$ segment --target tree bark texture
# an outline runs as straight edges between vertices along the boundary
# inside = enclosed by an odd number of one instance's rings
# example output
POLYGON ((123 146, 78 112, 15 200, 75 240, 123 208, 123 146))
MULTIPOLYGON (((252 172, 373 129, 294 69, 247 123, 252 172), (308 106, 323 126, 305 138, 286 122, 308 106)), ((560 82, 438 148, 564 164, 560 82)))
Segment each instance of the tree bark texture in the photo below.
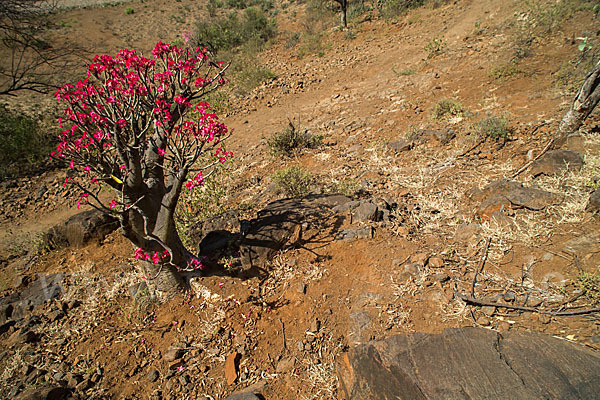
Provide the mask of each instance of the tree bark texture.
POLYGON ((145 277, 148 281, 149 286, 154 292, 166 294, 178 291, 183 287, 184 282, 179 269, 183 269, 187 267, 194 256, 183 244, 176 229, 174 217, 174 206, 168 205, 165 199, 166 194, 158 188, 151 188, 143 196, 139 195, 131 196, 141 200, 126 213, 122 215, 120 221, 123 234, 136 246, 151 254, 158 252, 162 254, 165 249, 171 254, 165 258, 162 264, 156 265, 151 262, 141 262, 145 277))
POLYGON ((577 131, 592 112, 600 100, 600 60, 587 75, 581 87, 577 93, 570 108, 561 121, 553 139, 554 142, 552 147, 556 149, 560 148, 566 141, 569 135, 577 131))

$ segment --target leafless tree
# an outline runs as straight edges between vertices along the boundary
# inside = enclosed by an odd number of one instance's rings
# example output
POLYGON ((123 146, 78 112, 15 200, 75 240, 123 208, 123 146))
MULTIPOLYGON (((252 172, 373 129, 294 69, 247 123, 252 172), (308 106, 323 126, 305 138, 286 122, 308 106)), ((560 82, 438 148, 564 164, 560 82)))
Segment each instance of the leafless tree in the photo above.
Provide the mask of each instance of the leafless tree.
POLYGON ((342 14, 341 17, 341 22, 344 28, 347 28, 347 11, 348 1, 346 0, 333 0, 336 2, 340 5, 342 14))
POLYGON ((581 87, 577 93, 570 108, 561 121, 553 139, 552 148, 559 148, 564 144, 570 134, 576 133, 597 105, 600 100, 600 60, 589 73, 588 73, 581 87))
POLYGON ((13 95, 21 91, 31 91, 39 93, 46 93, 58 87, 58 81, 65 72, 72 72, 74 68, 84 67, 79 57, 85 53, 81 48, 69 43, 51 43, 48 38, 48 33, 53 27, 53 17, 58 9, 55 0, 0 0, 0 95, 13 95))

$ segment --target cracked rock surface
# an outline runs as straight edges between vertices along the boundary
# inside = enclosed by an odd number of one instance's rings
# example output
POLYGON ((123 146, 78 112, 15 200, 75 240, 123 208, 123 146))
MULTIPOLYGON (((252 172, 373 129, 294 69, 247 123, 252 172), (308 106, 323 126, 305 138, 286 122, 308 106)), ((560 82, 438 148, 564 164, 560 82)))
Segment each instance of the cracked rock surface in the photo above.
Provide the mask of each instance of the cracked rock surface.
POLYGON ((471 327, 470 328, 448 329, 440 334, 427 334, 419 333, 393 336, 384 340, 371 342, 358 346, 342 357, 338 367, 338 373, 348 399, 481 399, 485 398, 504 399, 513 399, 517 393, 520 399, 558 398, 567 399, 594 398, 600 391, 600 356, 587 348, 543 334, 526 332, 508 332, 503 334, 490 330, 471 327))

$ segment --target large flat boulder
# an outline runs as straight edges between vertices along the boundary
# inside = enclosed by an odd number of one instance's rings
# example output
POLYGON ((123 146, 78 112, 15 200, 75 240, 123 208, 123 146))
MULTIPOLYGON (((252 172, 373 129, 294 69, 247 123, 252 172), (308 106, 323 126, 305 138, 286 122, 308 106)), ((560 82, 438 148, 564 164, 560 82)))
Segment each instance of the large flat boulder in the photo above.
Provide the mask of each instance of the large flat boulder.
POLYGON ((554 175, 559 174, 566 170, 574 171, 578 171, 583 167, 584 159, 581 154, 571 150, 560 149, 548 152, 542 157, 534 162, 531 167, 531 173, 533 176, 544 175, 554 175))
POLYGON ((600 354, 582 346, 539 333, 523 332, 509 332, 504 334, 480 328, 446 329, 442 334, 425 334, 421 333, 393 336, 384 340, 371 342, 358 346, 342 356, 338 366, 338 373, 347 399, 548 399, 552 398, 569 399, 597 398, 600 388, 600 354))
POLYGON ((248 229, 241 242, 240 251, 243 269, 247 270, 253 267, 260 267, 269 260, 282 248, 289 242, 296 242, 301 240, 302 223, 317 224, 333 214, 332 209, 350 201, 348 197, 340 195, 321 195, 298 199, 285 199, 272 202, 259 212, 257 218, 249 222, 248 229))
POLYGON ((51 228, 45 235, 44 242, 47 247, 53 249, 67 247, 81 247, 93 241, 102 241, 106 235, 116 230, 119 226, 119 221, 115 217, 96 210, 88 210, 74 215, 63 222, 51 228))

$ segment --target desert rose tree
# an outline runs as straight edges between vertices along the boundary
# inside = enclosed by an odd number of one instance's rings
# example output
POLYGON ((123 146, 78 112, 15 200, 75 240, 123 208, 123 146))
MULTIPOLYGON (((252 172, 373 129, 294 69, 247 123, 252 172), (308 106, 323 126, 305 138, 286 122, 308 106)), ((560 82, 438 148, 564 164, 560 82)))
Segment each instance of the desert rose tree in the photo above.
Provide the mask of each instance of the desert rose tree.
POLYGON ((228 133, 226 126, 219 122, 206 103, 198 102, 202 97, 225 83, 223 64, 211 62, 206 49, 187 50, 159 42, 153 50, 151 59, 145 58, 131 50, 121 50, 116 57, 96 56, 87 69, 87 78, 74 85, 66 85, 56 92, 57 100, 66 103, 65 118, 58 119, 62 130, 59 144, 52 156, 64 160, 73 171, 64 184, 73 184, 82 190, 77 206, 85 203, 118 216, 123 235, 134 244, 136 258, 143 260, 144 276, 159 293, 171 292, 183 286, 182 271, 202 269, 202 264, 183 244, 176 229, 174 212, 182 190, 192 190, 202 184, 213 166, 231 156, 223 149, 222 144, 228 133), (107 193, 100 193, 107 186, 111 188, 107 193), (201 160, 205 165, 197 165, 201 160))

